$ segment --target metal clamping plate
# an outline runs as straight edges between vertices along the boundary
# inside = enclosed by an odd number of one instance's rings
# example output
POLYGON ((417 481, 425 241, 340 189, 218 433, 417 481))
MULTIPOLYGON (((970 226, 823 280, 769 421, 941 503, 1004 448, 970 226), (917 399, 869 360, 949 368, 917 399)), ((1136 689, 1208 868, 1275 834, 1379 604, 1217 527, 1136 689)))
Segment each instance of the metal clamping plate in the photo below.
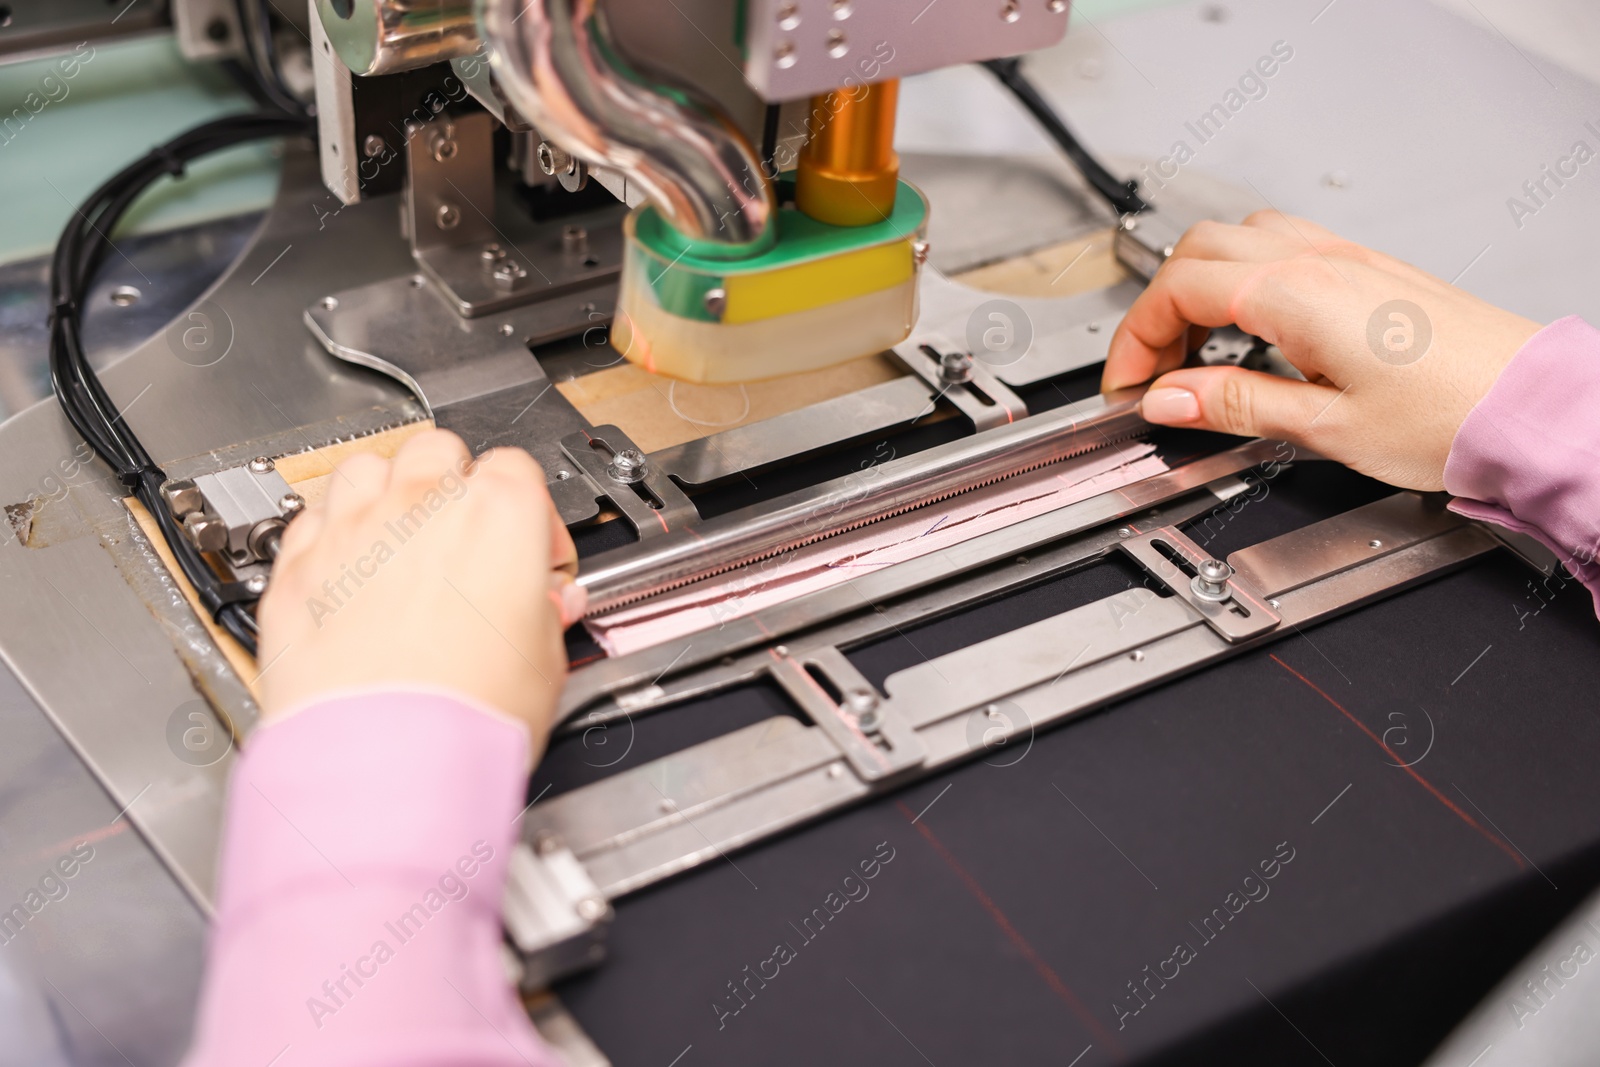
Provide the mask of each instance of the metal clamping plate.
POLYGON ((634 528, 641 540, 695 524, 701 518, 692 501, 656 464, 649 461, 626 434, 615 425, 603 425, 590 430, 567 435, 561 439, 562 450, 594 487, 597 495, 606 497, 634 528), (616 465, 618 457, 631 452, 637 463, 630 476, 624 476, 616 465))
POLYGON ((1242 642, 1276 628, 1282 619, 1267 600, 1234 572, 1226 580, 1228 594, 1224 599, 1212 600, 1200 595, 1191 583, 1200 565, 1212 557, 1175 527, 1166 527, 1123 540, 1119 547, 1198 612, 1217 633, 1230 643, 1242 642))
POLYGON ((773 650, 772 676, 841 750, 853 769, 866 782, 879 782, 922 765, 927 751, 911 725, 882 699, 873 686, 836 647, 822 647, 791 658, 780 646, 773 650), (819 679, 819 675, 840 694, 837 699, 819 679))

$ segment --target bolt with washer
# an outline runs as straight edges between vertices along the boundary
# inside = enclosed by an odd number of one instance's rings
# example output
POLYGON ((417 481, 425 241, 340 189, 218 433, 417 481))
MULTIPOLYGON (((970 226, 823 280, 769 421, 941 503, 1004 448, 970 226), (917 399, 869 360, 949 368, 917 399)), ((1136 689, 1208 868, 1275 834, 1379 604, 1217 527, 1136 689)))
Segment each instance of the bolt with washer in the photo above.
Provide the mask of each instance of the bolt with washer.
POLYGON ((939 359, 940 378, 945 382, 951 384, 961 384, 971 380, 973 371, 973 358, 970 353, 959 351, 942 352, 939 359))
POLYGON ((845 707, 855 717, 858 727, 865 732, 874 731, 882 724, 879 709, 880 701, 876 693, 866 689, 854 689, 845 695, 845 707))
POLYGON ((640 481, 646 476, 648 465, 645 455, 636 448, 627 448, 615 453, 607 469, 607 473, 612 479, 625 484, 632 484, 640 481))
POLYGON ((1220 602, 1228 599, 1231 595, 1227 582, 1235 572, 1226 562, 1214 559, 1208 559, 1199 564, 1197 573, 1191 581, 1191 587, 1196 596, 1207 601, 1220 602))

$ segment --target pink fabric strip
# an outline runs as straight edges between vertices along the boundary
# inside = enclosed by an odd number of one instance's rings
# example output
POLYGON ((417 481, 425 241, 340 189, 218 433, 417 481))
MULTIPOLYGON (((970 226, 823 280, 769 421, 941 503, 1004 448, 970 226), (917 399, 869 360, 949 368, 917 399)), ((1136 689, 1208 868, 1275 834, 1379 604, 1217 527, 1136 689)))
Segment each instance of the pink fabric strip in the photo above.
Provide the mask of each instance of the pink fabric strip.
POLYGON ((526 728, 464 700, 440 694, 398 691, 334 697, 259 729, 250 739, 230 783, 217 909, 190 1067, 332 1067, 440 1067, 450 1064, 556 1067, 557 1061, 537 1035, 514 993, 502 961, 500 913, 508 860, 525 791, 529 740, 526 728))
POLYGON ((1550 324, 1531 338, 1502 372, 1493 388, 1471 411, 1457 433, 1443 474, 1447 490, 1458 499, 1449 506, 1459 513, 1533 535, 1555 552, 1569 572, 1590 589, 1600 612, 1600 478, 1600 331, 1575 316, 1550 324))
POLYGON ((1149 443, 1135 442, 1112 446, 1003 481, 779 556, 764 560, 590 620, 587 625, 592 636, 609 655, 621 655, 727 622, 796 596, 842 584, 863 573, 932 553, 992 530, 1110 491, 1168 469, 1149 443))

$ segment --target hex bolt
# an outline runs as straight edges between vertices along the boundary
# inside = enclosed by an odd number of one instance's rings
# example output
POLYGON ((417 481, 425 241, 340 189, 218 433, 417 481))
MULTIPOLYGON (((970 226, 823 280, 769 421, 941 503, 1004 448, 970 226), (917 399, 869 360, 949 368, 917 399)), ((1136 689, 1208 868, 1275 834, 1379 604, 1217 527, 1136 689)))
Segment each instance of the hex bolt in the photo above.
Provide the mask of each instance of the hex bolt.
POLYGON ((588 249, 588 232, 583 226, 569 225, 563 228, 562 235, 562 249, 565 254, 576 256, 580 256, 586 253, 588 249))
POLYGON ((252 473, 261 474, 268 473, 274 470, 274 463, 272 459, 268 457, 257 457, 249 461, 248 468, 252 473))
POLYGON ((481 264, 486 271, 491 271, 507 258, 507 252, 497 243, 490 243, 485 245, 479 254, 481 264))
POLYGON ((578 916, 587 922, 596 922, 603 918, 607 910, 607 905, 603 898, 596 896, 590 896, 577 901, 576 909, 578 916))
POLYGON ((438 228, 442 230, 451 230, 458 226, 461 220, 461 213, 458 207, 451 203, 441 203, 435 211, 435 221, 438 228))
POLYGON ((191 542, 201 551, 220 551, 227 546, 228 532, 226 525, 218 519, 206 516, 203 512, 196 511, 188 514, 183 521, 184 528, 191 542))
POLYGON ((161 488, 161 494, 175 518, 182 520, 190 513, 202 510, 204 505, 203 497, 194 482, 188 479, 175 479, 164 483, 161 488))
POLYGON ((942 352, 939 359, 940 378, 948 384, 961 384, 971 380, 973 369, 973 358, 970 353, 958 351, 942 352))
POLYGON ((647 460, 643 453, 635 448, 627 448, 615 453, 607 469, 607 473, 613 480, 626 484, 638 483, 646 476, 648 465, 647 460))
POLYGON ((1232 568, 1227 563, 1214 559, 1208 559, 1199 564, 1196 575, 1191 582, 1191 587, 1195 595, 1205 600, 1218 602, 1228 599, 1231 594, 1227 583, 1234 573, 1232 568))

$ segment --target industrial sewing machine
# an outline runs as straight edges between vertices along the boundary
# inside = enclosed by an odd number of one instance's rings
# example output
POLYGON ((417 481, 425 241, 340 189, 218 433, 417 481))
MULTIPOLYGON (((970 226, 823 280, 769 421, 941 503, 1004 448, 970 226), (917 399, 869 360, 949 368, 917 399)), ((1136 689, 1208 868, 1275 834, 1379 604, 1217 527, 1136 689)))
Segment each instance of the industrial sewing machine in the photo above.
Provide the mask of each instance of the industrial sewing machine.
MULTIPOLYGON (((561 700, 565 734, 593 731, 714 694, 774 682, 796 710, 533 804, 513 866, 505 921, 529 990, 598 963, 617 898, 946 766, 1024 742, 1040 729, 1455 568, 1501 545, 1494 535, 1406 492, 1215 559, 1204 535, 1301 457, 1279 441, 1213 442, 1149 452, 1161 461, 1125 481, 877 563, 833 584, 777 583, 773 573, 797 561, 831 569, 865 549, 852 534, 981 494, 1005 507, 1073 462, 1148 435, 1132 396, 1096 396, 1091 382, 1120 314, 1190 221, 1232 213, 1240 198, 1108 192, 1096 226, 1113 246, 1123 280, 1070 297, 997 297, 939 272, 928 229, 941 203, 902 175, 894 138, 899 79, 947 66, 1002 60, 1057 43, 1067 28, 1066 0, 703 0, 682 6, 638 0, 315 0, 305 24, 315 91, 316 155, 291 149, 282 198, 245 261, 184 318, 177 342, 203 367, 218 308, 235 336, 306 331, 329 356, 385 374, 412 396, 367 419, 360 402, 389 392, 341 384, 338 369, 278 371, 268 390, 326 388, 268 434, 213 424, 203 444, 160 442, 171 518, 244 595, 265 589, 279 533, 304 503, 282 470, 282 457, 422 417, 462 434, 472 449, 522 446, 544 466, 559 513, 578 532, 598 651, 575 668, 561 700), (853 664, 850 650, 1115 556, 1140 576, 1127 590, 971 643, 875 681, 853 664), (397 228, 406 243, 390 274, 346 285, 348 262, 318 240, 386 242, 397 228), (582 387, 603 372, 651 401, 606 420, 608 396, 582 387), (692 610, 676 628, 606 635, 606 620, 692 610), (685 416, 679 390, 708 402, 743 395, 736 418, 685 416), (796 397, 752 418, 748 389, 777 380, 796 397), (280 246, 302 242, 329 255, 267 273, 280 246), (680 420, 669 443, 652 446, 664 413, 680 420), (357 204, 360 230, 329 228, 357 204)), ((209 896, 218 789, 140 824, 196 896, 209 896)), ((208 642, 185 621, 181 653, 233 735, 248 733, 253 705, 208 642)), ((95 722, 67 707, 57 720, 117 790, 126 789, 95 722)), ((1283 369, 1256 339, 1219 330, 1195 358, 1283 369)), ((237 359, 204 387, 213 398, 262 386, 237 359)), ((216 784, 227 760, 193 768, 195 779, 216 784)), ((177 4, 189 25, 204 25, 203 4, 177 4)))

